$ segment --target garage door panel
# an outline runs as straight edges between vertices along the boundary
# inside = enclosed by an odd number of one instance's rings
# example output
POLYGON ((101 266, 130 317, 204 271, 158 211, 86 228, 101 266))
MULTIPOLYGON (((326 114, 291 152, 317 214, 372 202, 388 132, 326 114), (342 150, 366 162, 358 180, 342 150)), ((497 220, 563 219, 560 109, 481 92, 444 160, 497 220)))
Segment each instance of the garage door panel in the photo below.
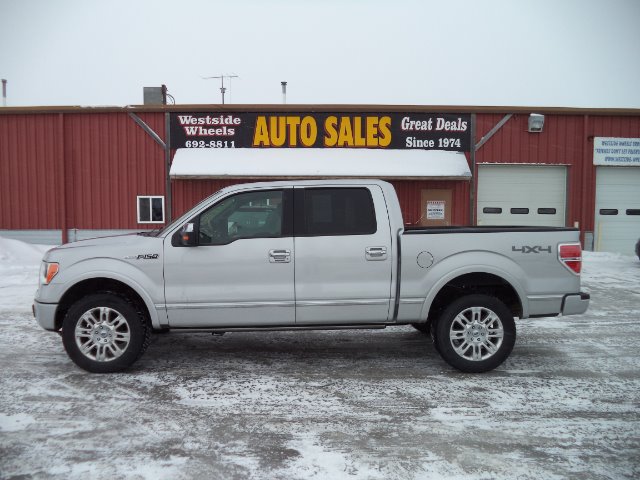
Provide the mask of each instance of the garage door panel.
POLYGON ((480 165, 478 173, 478 224, 485 225, 564 226, 565 222, 566 196, 566 168, 554 166, 494 165, 480 165), (528 213, 524 214, 513 213, 511 209, 528 209, 528 213), (485 209, 494 209, 502 209, 501 213, 488 213, 485 209))
POLYGON ((640 168, 634 167, 603 167, 597 167, 596 176, 595 249, 599 251, 615 252, 629 255, 633 255, 635 242, 640 238, 640 215, 634 215, 640 207, 640 168))

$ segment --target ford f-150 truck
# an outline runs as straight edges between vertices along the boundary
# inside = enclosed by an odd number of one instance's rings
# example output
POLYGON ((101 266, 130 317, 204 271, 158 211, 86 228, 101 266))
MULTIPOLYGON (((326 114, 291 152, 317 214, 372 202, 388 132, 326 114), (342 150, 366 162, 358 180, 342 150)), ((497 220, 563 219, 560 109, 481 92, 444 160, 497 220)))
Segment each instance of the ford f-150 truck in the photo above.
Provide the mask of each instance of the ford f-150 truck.
POLYGON ((581 314, 588 308, 589 296, 580 290, 581 249, 576 228, 492 227, 405 227, 394 186, 378 180, 320 180, 243 184, 222 189, 161 230, 81 241, 54 248, 44 255, 33 314, 44 330, 61 331, 63 344, 70 358, 80 367, 91 372, 115 372, 129 367, 144 353, 153 331, 190 331, 225 332, 316 329, 371 328, 410 324, 431 336, 437 350, 449 365, 466 372, 485 372, 498 366, 510 355, 516 339, 515 318, 581 314))

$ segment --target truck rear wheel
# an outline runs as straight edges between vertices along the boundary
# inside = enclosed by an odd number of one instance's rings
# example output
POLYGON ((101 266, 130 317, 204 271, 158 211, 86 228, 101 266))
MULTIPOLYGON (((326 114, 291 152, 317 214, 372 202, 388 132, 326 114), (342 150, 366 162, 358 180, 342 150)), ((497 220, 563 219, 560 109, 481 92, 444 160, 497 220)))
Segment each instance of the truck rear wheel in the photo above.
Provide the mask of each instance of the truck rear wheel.
POLYGON ((62 337, 65 350, 73 362, 84 370, 95 373, 107 373, 121 371, 132 365, 145 352, 150 340, 151 328, 144 315, 128 300, 114 293, 97 293, 85 297, 79 300, 70 307, 63 321, 62 337))
POLYGON ((446 308, 438 320, 436 327, 436 339, 437 349, 445 361, 455 368, 464 372, 477 373, 489 371, 502 364, 511 352, 515 343, 516 333, 515 321, 512 314, 503 302, 494 297, 480 294, 474 294, 459 298, 446 308))

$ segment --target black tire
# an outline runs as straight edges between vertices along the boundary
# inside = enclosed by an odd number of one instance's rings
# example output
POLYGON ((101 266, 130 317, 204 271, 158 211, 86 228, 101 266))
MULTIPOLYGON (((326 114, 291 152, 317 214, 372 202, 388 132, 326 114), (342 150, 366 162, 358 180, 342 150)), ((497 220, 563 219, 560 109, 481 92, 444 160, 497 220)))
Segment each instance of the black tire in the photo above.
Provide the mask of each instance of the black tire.
POLYGON ((420 332, 424 334, 430 334, 431 330, 431 326, 429 321, 424 323, 413 323, 410 325, 420 332))
POLYGON ((144 313, 129 300, 115 293, 103 292, 86 296, 72 305, 66 314, 63 322, 62 335, 64 348, 73 362, 81 368, 92 373, 105 373, 118 372, 126 369, 139 359, 149 345, 152 330, 144 313))
POLYGON ((435 327, 437 349, 443 358, 448 364, 461 371, 471 373, 487 372, 494 369, 504 362, 511 352, 515 344, 516 332, 515 322, 511 312, 504 303, 494 297, 480 294, 472 294, 458 299, 446 308, 441 315, 435 327))

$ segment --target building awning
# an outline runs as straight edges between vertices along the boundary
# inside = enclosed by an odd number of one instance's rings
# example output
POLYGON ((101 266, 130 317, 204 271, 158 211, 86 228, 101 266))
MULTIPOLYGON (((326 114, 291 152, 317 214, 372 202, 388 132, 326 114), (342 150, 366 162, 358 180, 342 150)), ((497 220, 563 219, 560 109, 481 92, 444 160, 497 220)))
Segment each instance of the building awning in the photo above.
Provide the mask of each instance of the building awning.
POLYGON ((302 178, 355 178, 465 180, 471 179, 471 173, 464 153, 435 150, 334 149, 268 148, 184 148, 176 151, 170 170, 170 176, 175 179, 204 179, 237 178, 258 179, 275 178, 279 179, 302 178))

